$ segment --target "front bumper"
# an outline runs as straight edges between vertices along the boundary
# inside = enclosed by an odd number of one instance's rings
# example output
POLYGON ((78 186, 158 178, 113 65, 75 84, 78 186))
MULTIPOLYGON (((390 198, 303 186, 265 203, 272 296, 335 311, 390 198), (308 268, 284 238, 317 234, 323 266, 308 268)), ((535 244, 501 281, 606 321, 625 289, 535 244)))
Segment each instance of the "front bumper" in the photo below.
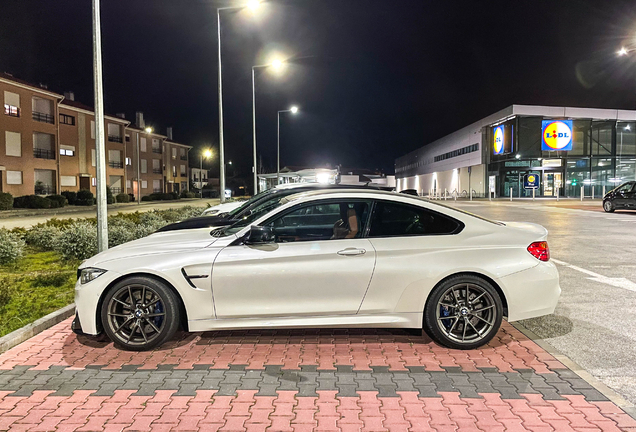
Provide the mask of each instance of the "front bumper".
POLYGON ((98 317, 100 312, 98 309, 100 299, 103 292, 110 284, 121 276, 119 273, 109 270, 92 281, 85 284, 81 284, 78 278, 75 287, 76 320, 80 326, 80 330, 83 334, 96 335, 100 333, 100 327, 98 324, 98 317))
POLYGON ((508 305, 508 322, 516 321, 552 314, 556 307, 561 291, 558 272, 555 265, 551 262, 540 262, 537 266, 503 277, 500 281, 506 294, 506 298, 508 305))

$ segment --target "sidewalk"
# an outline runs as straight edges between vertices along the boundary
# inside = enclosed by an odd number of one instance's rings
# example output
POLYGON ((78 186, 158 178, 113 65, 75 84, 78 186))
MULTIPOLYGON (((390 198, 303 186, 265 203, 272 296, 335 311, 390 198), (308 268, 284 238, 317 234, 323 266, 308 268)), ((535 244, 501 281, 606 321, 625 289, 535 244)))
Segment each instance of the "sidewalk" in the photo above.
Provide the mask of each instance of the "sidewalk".
POLYGON ((636 431, 636 421, 603 394, 508 323, 504 323, 497 337, 482 349, 463 351, 446 349, 431 342, 429 338, 399 330, 365 329, 350 330, 322 329, 220 331, 180 335, 159 349, 148 352, 128 352, 115 349, 111 343, 76 335, 70 331, 70 318, 0 356, 0 430, 131 431, 159 430, 246 431, 497 431, 636 431))

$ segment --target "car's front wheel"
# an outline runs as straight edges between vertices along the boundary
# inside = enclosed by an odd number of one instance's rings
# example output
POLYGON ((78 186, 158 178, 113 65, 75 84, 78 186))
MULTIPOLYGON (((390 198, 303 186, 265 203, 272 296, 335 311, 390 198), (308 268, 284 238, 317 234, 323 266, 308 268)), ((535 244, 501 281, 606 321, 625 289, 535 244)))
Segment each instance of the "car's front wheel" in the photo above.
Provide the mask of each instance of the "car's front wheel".
POLYGON ((486 280, 473 275, 459 275, 448 279, 436 287, 431 294, 425 308, 424 319, 424 330, 438 343, 447 347, 457 349, 472 349, 488 343, 496 334, 500 327, 503 315, 503 307, 501 298, 496 289, 486 280))
POLYGON ((611 200, 608 199, 603 202, 603 208, 605 212, 611 213, 615 211, 615 207, 611 200))
POLYGON ((178 301, 172 290, 162 282, 148 277, 132 277, 120 281, 109 290, 104 300, 101 311, 101 318, 104 330, 110 339, 118 346, 128 350, 141 351, 148 350, 160 345, 172 337, 177 330, 180 320, 180 311, 178 301))

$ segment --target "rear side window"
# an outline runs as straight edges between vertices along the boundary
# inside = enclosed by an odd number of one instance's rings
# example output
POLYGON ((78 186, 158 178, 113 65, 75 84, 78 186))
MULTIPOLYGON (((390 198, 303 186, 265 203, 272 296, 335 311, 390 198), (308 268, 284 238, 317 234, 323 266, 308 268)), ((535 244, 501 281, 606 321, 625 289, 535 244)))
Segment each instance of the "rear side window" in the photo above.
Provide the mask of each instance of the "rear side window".
POLYGON ((377 201, 374 210, 370 226, 369 237, 415 236, 420 235, 432 235, 455 234, 459 232, 463 229, 463 224, 457 220, 436 212, 420 207, 399 203, 383 201, 377 201))

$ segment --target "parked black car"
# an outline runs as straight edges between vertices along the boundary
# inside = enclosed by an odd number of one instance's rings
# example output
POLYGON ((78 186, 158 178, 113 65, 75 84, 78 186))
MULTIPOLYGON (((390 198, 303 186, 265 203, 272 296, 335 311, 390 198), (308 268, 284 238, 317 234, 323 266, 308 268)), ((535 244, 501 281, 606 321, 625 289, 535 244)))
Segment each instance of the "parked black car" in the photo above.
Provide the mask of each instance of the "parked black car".
POLYGON ((316 183, 309 183, 291 187, 282 187, 269 189, 256 195, 237 208, 230 212, 218 215, 206 216, 202 216, 191 218, 164 226, 156 232, 162 232, 187 229, 210 228, 230 225, 237 221, 262 209, 267 209, 266 204, 274 199, 279 199, 285 196, 320 189, 339 189, 368 188, 384 190, 391 190, 391 188, 365 185, 350 185, 342 184, 328 185, 316 183))
POLYGON ((610 191, 603 197, 603 209, 607 212, 613 212, 618 209, 636 209, 636 181, 631 181, 625 183, 610 191))

